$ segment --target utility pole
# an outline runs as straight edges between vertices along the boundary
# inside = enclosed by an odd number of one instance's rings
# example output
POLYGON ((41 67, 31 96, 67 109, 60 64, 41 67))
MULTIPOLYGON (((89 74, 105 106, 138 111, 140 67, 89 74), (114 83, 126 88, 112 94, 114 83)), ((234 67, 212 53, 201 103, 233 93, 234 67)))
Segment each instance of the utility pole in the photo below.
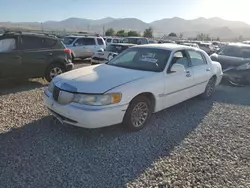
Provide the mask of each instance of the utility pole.
POLYGON ((42 32, 44 32, 43 23, 41 21, 41 28, 42 32))
POLYGON ((103 25, 103 36, 105 36, 105 25, 103 25))

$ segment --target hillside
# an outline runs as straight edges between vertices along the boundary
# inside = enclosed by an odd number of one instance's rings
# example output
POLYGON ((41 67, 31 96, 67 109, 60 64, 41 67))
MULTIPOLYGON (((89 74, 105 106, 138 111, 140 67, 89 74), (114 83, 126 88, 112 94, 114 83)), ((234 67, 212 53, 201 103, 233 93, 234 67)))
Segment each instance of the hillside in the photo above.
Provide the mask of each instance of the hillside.
POLYGON ((161 19, 150 23, 147 23, 135 18, 113 18, 109 17, 97 20, 80 18, 72 18, 74 17, 59 21, 48 21, 43 23, 35 22, 23 22, 19 23, 5 22, 0 22, 0 27, 7 27, 11 28, 15 27, 30 29, 38 29, 62 31, 64 30, 71 31, 86 31, 102 33, 104 29, 113 28, 116 30, 124 29, 125 30, 134 30, 142 32, 149 27, 153 27, 155 35, 161 36, 165 34, 169 34, 170 32, 174 32, 178 34, 182 33, 185 37, 195 37, 199 33, 205 33, 210 35, 214 37, 227 38, 236 38, 241 35, 246 38, 250 38, 250 25, 239 21, 230 21, 215 17, 207 19, 202 17, 195 19, 191 20, 187 20, 178 17, 161 19))

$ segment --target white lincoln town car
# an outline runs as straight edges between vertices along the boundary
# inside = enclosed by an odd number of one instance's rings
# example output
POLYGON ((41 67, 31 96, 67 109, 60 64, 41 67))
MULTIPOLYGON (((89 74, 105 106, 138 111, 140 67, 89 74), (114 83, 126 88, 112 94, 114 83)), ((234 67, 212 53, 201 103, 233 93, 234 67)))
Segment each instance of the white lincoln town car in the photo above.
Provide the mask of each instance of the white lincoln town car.
POLYGON ((199 95, 205 99, 209 98, 214 92, 216 87, 220 82, 223 76, 221 65, 217 62, 213 62, 210 58, 203 50, 196 48, 174 44, 149 44, 134 46, 124 51, 110 61, 104 64, 90 66, 74 70, 60 75, 54 78, 44 92, 44 96, 45 104, 49 110, 60 122, 87 128, 98 128, 121 123, 132 131, 138 131, 146 126, 152 114, 159 111, 199 95))

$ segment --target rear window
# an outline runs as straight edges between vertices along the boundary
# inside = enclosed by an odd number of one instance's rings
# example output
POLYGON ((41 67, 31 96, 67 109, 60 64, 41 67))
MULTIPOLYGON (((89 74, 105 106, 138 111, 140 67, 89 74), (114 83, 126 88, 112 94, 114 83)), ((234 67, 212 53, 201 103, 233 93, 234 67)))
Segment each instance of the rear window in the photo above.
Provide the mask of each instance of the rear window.
POLYGON ((109 43, 113 40, 109 38, 110 39, 107 39, 108 44, 109 43))
POLYGON ((66 37, 63 39, 63 43, 66 45, 69 45, 73 43, 75 41, 76 37, 66 37))
POLYGON ((99 38, 97 38, 98 45, 104 45, 103 39, 99 38))

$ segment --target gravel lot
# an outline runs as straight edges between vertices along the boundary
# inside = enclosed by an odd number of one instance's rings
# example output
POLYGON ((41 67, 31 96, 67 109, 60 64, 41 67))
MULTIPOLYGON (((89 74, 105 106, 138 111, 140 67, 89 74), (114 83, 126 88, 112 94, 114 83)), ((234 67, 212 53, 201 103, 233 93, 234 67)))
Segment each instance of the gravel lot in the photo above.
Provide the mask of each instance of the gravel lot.
POLYGON ((10 86, 2 86, 0 92, 0 187, 6 188, 23 187, 39 188, 48 187, 70 188, 83 187, 166 187, 245 187, 250 187, 250 87, 236 88, 228 86, 219 86, 213 98, 206 101, 196 98, 170 108, 154 115, 150 124, 146 129, 136 133, 127 133, 120 125, 101 129, 89 130, 60 124, 50 116, 43 105, 42 96, 43 87, 46 83, 37 78, 37 80, 16 82, 10 86))

